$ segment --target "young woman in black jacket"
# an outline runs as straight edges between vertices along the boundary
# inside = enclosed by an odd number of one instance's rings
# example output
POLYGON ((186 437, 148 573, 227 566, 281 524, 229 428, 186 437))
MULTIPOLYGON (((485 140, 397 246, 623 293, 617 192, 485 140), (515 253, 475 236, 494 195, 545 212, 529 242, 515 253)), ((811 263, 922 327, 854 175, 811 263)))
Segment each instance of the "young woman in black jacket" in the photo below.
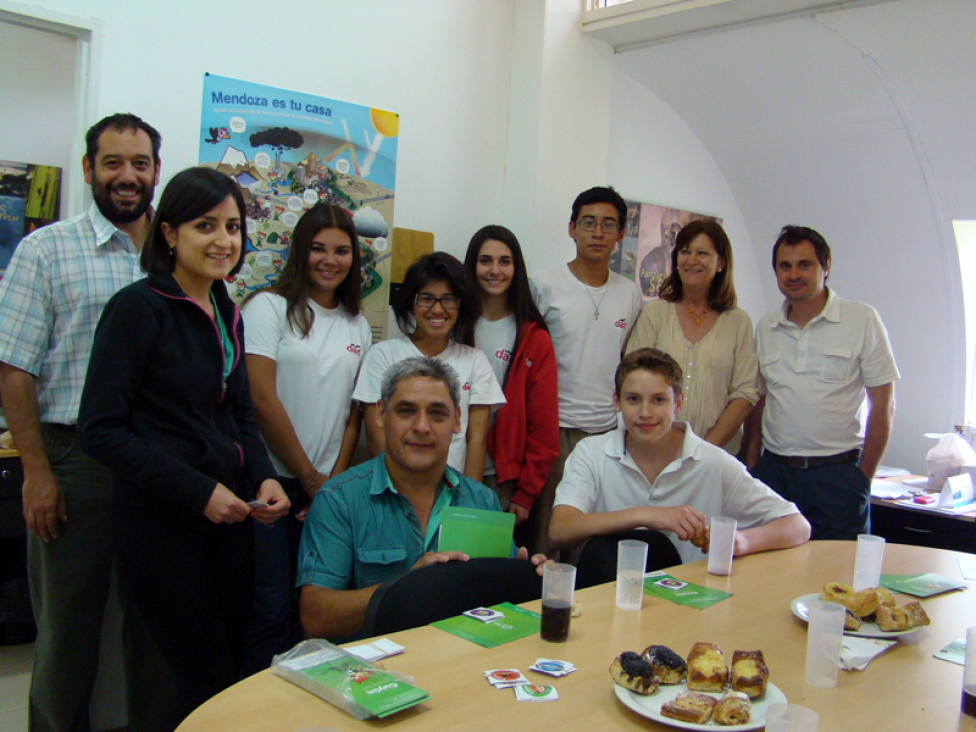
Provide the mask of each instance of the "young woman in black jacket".
POLYGON ((241 647, 250 605, 253 533, 247 518, 269 523, 288 512, 289 503, 269 461, 254 420, 243 354, 243 328, 238 308, 231 302, 222 279, 239 271, 245 231, 245 205, 239 189, 233 180, 209 168, 190 168, 173 177, 163 193, 140 262, 149 276, 121 290, 107 303, 97 328, 79 415, 81 447, 114 471, 115 534, 121 589, 126 611, 138 613, 167 661, 179 691, 169 706, 173 718, 160 721, 159 729, 172 729, 195 707, 240 677, 241 647))

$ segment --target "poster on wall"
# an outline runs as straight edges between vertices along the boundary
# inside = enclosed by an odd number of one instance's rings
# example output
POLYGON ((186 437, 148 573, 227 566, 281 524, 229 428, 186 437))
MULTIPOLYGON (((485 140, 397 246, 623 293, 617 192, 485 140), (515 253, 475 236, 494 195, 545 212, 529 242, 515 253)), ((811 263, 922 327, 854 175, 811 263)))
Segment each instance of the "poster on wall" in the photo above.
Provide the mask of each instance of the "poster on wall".
POLYGON ((61 168, 27 163, 0 160, 0 277, 8 265, 15 249, 22 238, 36 229, 58 220, 60 212, 60 194, 61 168))
POLYGON ((274 284, 288 256, 292 232, 301 215, 320 200, 341 205, 352 214, 359 238, 362 260, 363 313, 371 325, 375 342, 386 334, 395 179, 399 118, 392 112, 206 73, 204 80, 199 156, 200 163, 232 176, 241 188, 247 205, 248 235, 242 270, 229 286, 230 295, 239 303, 252 291, 274 284))
POLYGON ((645 301, 657 298, 661 286, 671 272, 671 259, 677 234, 684 226, 694 220, 714 220, 721 225, 723 219, 653 204, 636 202, 627 200, 628 209, 623 240, 615 249, 610 261, 610 268, 637 283, 643 294, 645 301))

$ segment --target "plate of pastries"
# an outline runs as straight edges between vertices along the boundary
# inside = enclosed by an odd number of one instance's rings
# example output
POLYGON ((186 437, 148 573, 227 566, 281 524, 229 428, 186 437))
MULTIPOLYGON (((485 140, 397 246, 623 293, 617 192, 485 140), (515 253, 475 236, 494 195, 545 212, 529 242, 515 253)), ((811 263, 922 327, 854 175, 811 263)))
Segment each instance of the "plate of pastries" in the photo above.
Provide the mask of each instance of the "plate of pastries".
POLYGON ((616 695, 632 711, 663 724, 690 730, 712 730, 725 727, 733 727, 739 730, 756 730, 764 727, 767 705, 786 702, 786 696, 769 680, 769 672, 761 650, 737 650, 732 653, 731 666, 719 646, 709 642, 697 642, 685 658, 664 645, 650 645, 641 652, 627 651, 615 658, 610 667, 616 695))
POLYGON ((915 633, 931 622, 920 602, 912 600, 899 605, 892 592, 886 588, 876 587, 855 591, 852 586, 837 582, 827 582, 820 593, 812 593, 795 598, 791 603, 791 610, 800 620, 808 621, 810 603, 816 600, 823 600, 844 605, 846 610, 844 633, 852 636, 872 638, 886 638, 915 633))

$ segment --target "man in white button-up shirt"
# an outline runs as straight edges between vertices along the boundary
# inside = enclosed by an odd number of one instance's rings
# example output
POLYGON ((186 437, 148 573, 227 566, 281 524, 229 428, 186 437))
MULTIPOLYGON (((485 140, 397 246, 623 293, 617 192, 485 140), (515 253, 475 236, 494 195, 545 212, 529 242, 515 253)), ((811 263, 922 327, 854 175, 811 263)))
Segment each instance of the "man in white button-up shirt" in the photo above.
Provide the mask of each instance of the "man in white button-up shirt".
POLYGON ((876 311, 868 305, 840 298, 825 286, 831 263, 829 246, 819 233, 807 227, 785 226, 773 247, 773 264, 779 287, 786 298, 781 308, 763 317, 756 329, 756 345, 760 365, 762 397, 747 421, 743 455, 754 476, 798 506, 813 527, 813 539, 852 539, 869 529, 870 482, 889 440, 895 405, 893 383, 899 376, 886 331, 876 311), (868 419, 863 419, 866 394, 868 419))

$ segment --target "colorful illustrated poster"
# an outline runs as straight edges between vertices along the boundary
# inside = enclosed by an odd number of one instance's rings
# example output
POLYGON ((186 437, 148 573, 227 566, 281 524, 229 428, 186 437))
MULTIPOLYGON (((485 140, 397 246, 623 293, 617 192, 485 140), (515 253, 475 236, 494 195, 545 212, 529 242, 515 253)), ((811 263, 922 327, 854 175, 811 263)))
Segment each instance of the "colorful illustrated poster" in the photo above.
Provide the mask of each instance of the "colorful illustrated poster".
POLYGON ((694 220, 709 219, 722 223, 721 219, 701 214, 645 203, 626 201, 628 209, 624 239, 614 252, 610 261, 610 268, 628 278, 633 278, 642 291, 645 301, 657 298, 661 286, 671 272, 671 258, 678 232, 687 224, 694 220))
POLYGON ((204 79, 199 161, 234 178, 241 187, 248 209, 248 237, 243 268, 228 289, 238 303, 251 291, 274 284, 288 256, 292 232, 302 213, 321 200, 341 205, 352 213, 361 246, 363 313, 372 325, 374 342, 385 337, 389 297, 390 239, 393 223, 394 191, 399 119, 396 113, 209 74, 204 79))
POLYGON ((59 219, 61 169, 56 167, 0 160, 0 272, 8 266, 14 250, 22 238, 36 229, 59 219))

